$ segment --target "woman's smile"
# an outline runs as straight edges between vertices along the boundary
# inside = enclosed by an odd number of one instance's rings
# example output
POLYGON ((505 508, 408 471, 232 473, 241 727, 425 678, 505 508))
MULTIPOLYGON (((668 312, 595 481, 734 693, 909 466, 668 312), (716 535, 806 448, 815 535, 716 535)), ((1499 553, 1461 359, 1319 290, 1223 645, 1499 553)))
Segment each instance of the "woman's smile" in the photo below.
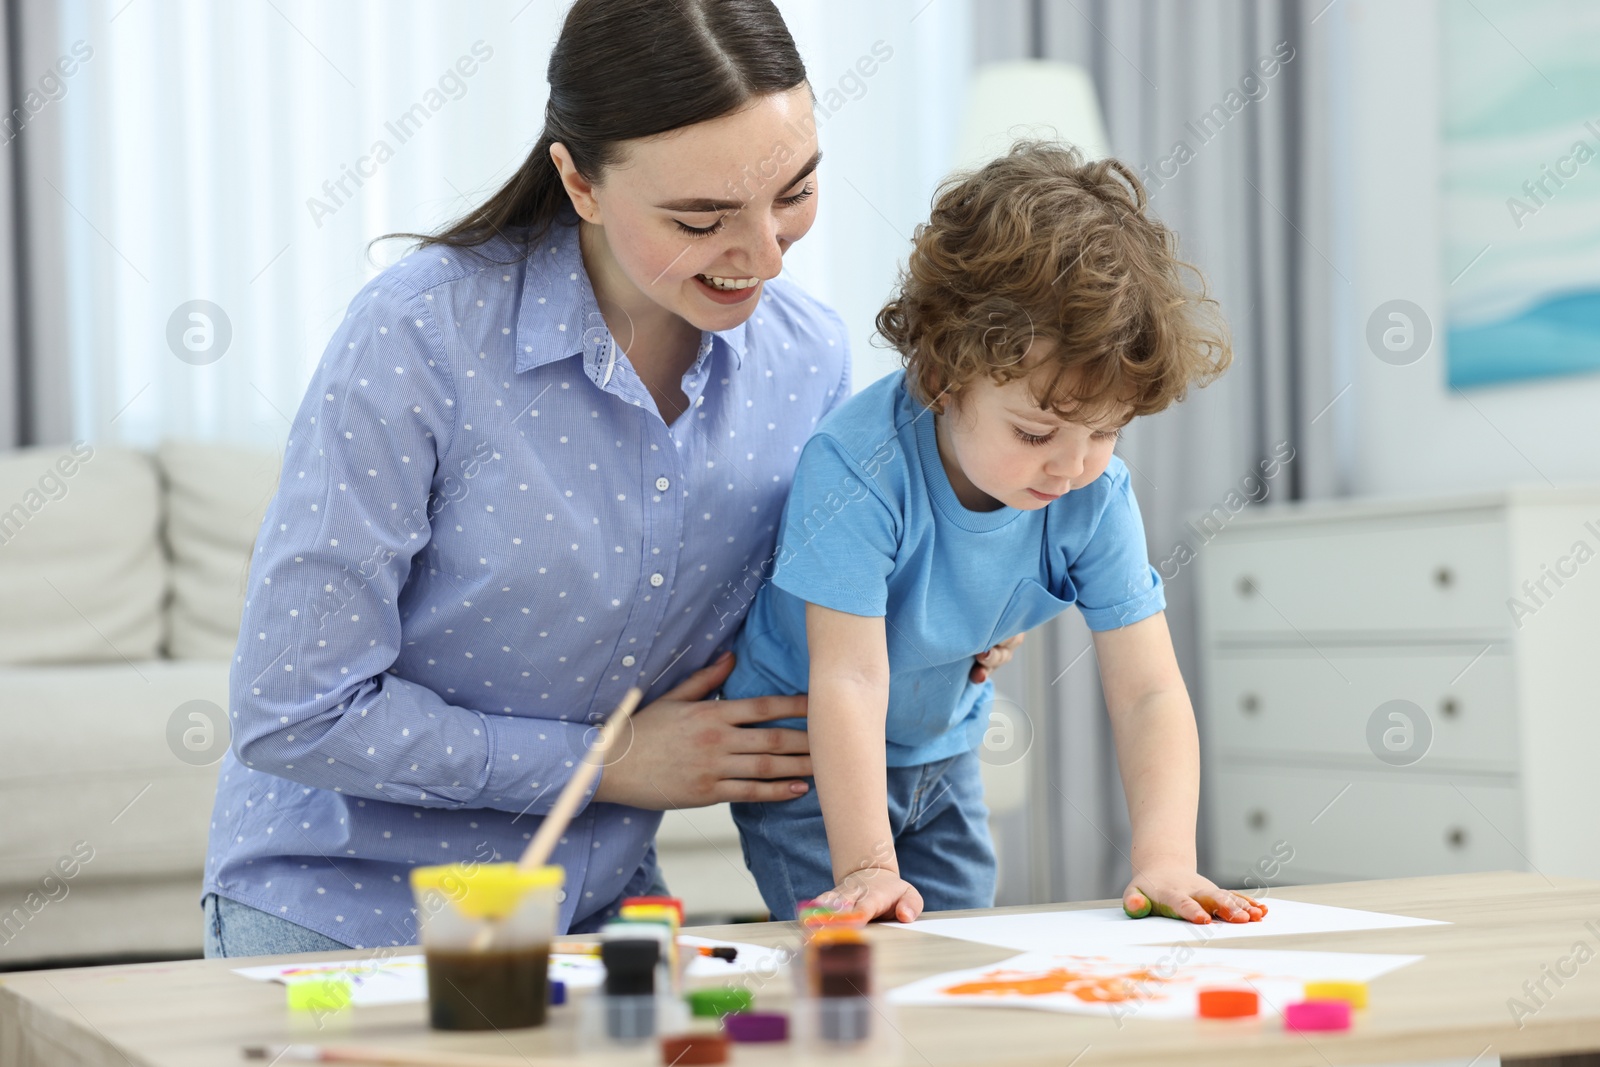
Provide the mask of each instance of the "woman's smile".
POLYGON ((720 304, 728 305, 741 303, 759 294, 761 288, 762 278, 729 278, 717 276, 694 275, 694 280, 704 296, 720 304))

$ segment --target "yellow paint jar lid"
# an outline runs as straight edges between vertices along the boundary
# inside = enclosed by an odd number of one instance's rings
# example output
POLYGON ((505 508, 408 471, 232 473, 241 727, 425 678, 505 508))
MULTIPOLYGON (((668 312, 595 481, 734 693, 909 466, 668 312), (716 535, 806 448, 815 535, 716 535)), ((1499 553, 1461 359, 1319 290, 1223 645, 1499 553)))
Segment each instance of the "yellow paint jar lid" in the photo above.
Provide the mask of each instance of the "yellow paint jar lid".
POLYGON ((436 890, 445 895, 461 913, 473 918, 503 918, 514 911, 525 894, 533 890, 558 888, 564 883, 565 871, 560 865, 549 865, 528 870, 521 869, 517 863, 451 864, 412 869, 409 875, 413 891, 436 890))
POLYGON ((1328 980, 1307 982, 1304 986, 1304 996, 1306 1000, 1340 1000, 1348 1002, 1352 1008, 1365 1008, 1367 1004, 1367 987, 1364 982, 1328 980))

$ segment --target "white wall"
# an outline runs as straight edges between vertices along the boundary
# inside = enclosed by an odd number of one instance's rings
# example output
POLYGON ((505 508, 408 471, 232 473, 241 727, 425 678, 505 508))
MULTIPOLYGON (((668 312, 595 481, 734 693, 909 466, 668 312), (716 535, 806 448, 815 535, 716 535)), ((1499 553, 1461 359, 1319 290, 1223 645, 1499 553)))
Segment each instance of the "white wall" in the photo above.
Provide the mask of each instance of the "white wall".
POLYGON ((1439 109, 1442 88, 1437 0, 1337 0, 1312 29, 1332 34, 1336 109, 1333 151, 1337 197, 1334 246, 1324 250, 1347 280, 1334 279, 1339 353, 1354 385, 1323 417, 1338 419, 1354 448, 1347 489, 1357 495, 1397 495, 1521 484, 1600 482, 1600 374, 1460 391, 1446 385, 1443 330, 1447 285, 1464 264, 1443 265, 1438 185, 1441 164, 1439 109), (1417 302, 1433 321, 1434 346, 1422 360, 1403 368, 1379 361, 1365 344, 1366 319, 1379 304, 1396 298, 1417 302))

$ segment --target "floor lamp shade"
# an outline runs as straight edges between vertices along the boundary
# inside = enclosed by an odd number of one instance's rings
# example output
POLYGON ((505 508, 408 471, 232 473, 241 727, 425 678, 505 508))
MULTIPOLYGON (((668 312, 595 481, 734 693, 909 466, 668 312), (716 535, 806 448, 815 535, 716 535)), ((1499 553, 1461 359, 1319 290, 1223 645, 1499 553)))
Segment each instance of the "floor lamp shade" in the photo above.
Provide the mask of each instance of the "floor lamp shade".
POLYGON ((958 136, 955 161, 957 168, 975 167, 1005 152, 1014 140, 1027 137, 1063 141, 1081 148, 1089 158, 1103 158, 1111 154, 1094 86, 1087 72, 1079 66, 1043 60, 1022 60, 982 66, 974 72, 958 136))

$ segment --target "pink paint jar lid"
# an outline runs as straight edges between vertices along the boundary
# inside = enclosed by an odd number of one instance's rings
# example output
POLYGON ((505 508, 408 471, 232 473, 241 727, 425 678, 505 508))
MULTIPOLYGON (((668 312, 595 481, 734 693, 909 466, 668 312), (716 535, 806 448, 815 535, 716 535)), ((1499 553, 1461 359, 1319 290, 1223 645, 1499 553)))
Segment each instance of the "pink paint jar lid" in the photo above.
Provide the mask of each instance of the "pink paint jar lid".
POLYGON ((1297 1031, 1323 1031, 1348 1029, 1351 1021, 1351 1008, 1349 1002, 1342 1000, 1313 1000, 1288 1004, 1284 1011, 1285 1029, 1297 1031))

